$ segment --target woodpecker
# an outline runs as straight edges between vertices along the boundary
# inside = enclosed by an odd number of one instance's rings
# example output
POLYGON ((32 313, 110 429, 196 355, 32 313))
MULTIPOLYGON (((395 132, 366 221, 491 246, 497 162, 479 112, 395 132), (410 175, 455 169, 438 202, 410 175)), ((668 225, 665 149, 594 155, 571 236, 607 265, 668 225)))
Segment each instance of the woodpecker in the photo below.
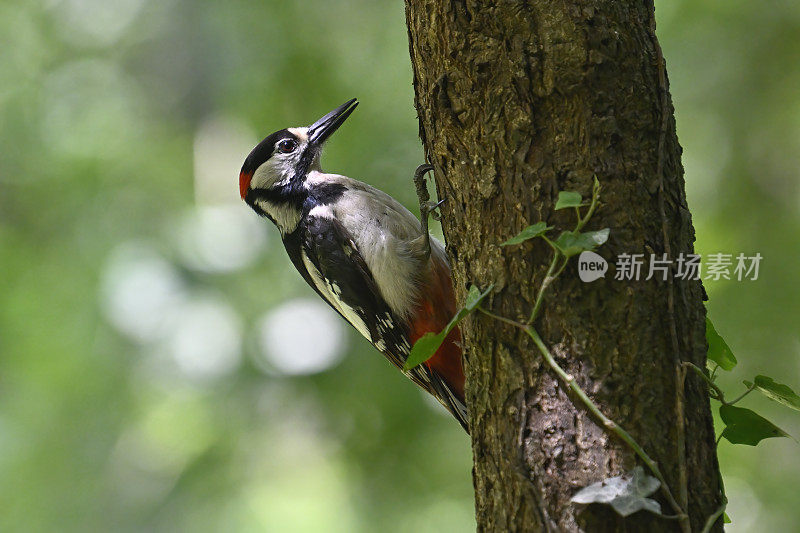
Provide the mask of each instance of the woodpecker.
MULTIPOLYGON (((420 195, 421 221, 391 196, 365 183, 342 175, 326 173, 321 168, 320 159, 324 142, 343 124, 359 103, 352 98, 309 126, 281 129, 266 137, 248 155, 241 169, 239 183, 241 198, 258 214, 268 219, 277 226, 290 260, 306 282, 337 312, 393 364, 401 370, 414 342, 426 333, 442 331, 455 313, 456 307, 448 262, 442 244, 427 232, 427 216, 434 206, 420 195)), ((454 328, 434 355, 424 363, 404 373, 410 379, 437 399, 468 430, 464 397, 464 377, 459 329, 454 328)), ((422 165, 415 175, 420 191, 419 180, 433 167, 422 165)))

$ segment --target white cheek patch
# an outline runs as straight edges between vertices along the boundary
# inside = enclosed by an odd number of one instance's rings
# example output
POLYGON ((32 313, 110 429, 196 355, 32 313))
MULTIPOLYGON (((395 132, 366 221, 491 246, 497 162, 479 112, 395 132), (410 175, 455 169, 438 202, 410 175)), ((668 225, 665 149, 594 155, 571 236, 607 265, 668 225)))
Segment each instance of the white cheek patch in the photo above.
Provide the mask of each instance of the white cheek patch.
POLYGON ((331 303, 349 323, 355 327, 366 339, 373 342, 368 328, 356 311, 341 300, 341 289, 334 283, 330 283, 324 279, 320 272, 308 257, 304 251, 301 252, 303 262, 313 281, 317 288, 327 301, 331 303))
POLYGON ((278 185, 284 185, 294 175, 294 161, 286 155, 282 154, 275 154, 268 160, 259 166, 253 175, 251 182, 251 188, 256 189, 268 189, 273 186, 278 185))

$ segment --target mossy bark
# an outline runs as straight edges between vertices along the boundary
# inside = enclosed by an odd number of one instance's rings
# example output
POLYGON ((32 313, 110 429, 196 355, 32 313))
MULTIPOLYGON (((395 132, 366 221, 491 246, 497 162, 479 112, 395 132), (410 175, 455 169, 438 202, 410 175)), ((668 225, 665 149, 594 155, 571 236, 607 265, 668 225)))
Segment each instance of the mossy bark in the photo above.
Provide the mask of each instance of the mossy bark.
MULTIPOLYGON (((544 220, 562 230, 574 225, 573 210, 553 211, 558 190, 577 190, 590 197, 593 175, 602 183, 601 206, 586 229, 611 228, 611 238, 599 251, 612 266, 605 278, 591 283, 580 282, 574 261, 551 288, 536 326, 560 363, 607 415, 627 429, 659 464, 676 498, 688 509, 693 530, 699 530, 721 500, 712 421, 707 392, 695 375, 680 380, 675 367, 680 360, 705 366, 703 289, 699 281, 653 279, 636 281, 614 281, 614 262, 620 253, 667 254, 673 258, 693 250, 694 233, 687 205, 672 107, 655 31, 652 3, 603 1, 505 1, 405 0, 420 132, 442 199, 443 227, 457 292, 463 300, 468 284, 497 287, 485 304, 491 311, 519 321, 527 318, 552 253, 541 240, 507 248, 498 244, 528 225, 544 220)), ((602 428, 551 373, 524 332, 477 314, 464 322, 468 402, 473 447, 477 522, 480 531, 677 531, 679 524, 642 511, 623 520, 603 506, 578 507, 568 500, 581 487, 630 470, 638 462, 632 451, 602 428)), ((661 498, 664 513, 673 512, 661 498)))

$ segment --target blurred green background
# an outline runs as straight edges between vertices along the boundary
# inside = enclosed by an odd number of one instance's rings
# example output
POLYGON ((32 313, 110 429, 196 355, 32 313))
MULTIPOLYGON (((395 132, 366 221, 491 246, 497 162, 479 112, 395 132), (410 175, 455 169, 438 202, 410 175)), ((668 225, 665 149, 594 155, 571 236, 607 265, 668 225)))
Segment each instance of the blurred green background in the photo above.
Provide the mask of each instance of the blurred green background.
MULTIPOLYGON (((191 2, 186 0, 2 0, 0 8, 0 531, 473 531, 470 443, 459 426, 397 373, 314 295, 290 266, 275 230, 238 201, 237 176, 243 158, 261 137, 280 127, 305 124, 354 95, 363 105, 330 144, 324 166, 373 183, 414 207, 410 173, 421 162, 402 2, 272 1, 191 2)), ((800 186, 800 4, 792 0, 758 3, 735 0, 658 0, 659 36, 667 59, 686 171, 687 190, 701 252, 762 253, 759 281, 707 281, 710 313, 741 363, 723 382, 729 389, 761 372, 800 389, 800 246, 800 186)), ((800 531, 796 481, 800 476, 800 447, 789 439, 771 439, 754 448, 719 445, 734 531, 800 531)), ((800 438, 800 415, 754 396, 746 402, 800 438)))

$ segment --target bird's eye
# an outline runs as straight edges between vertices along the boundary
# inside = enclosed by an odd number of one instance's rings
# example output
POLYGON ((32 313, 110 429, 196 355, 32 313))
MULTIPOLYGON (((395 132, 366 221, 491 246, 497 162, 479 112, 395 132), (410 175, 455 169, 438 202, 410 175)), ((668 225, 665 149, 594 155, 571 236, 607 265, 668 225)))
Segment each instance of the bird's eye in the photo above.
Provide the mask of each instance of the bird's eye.
POLYGON ((290 153, 295 150, 297 144, 294 140, 288 139, 284 139, 278 143, 278 148, 280 152, 285 153, 290 153))

